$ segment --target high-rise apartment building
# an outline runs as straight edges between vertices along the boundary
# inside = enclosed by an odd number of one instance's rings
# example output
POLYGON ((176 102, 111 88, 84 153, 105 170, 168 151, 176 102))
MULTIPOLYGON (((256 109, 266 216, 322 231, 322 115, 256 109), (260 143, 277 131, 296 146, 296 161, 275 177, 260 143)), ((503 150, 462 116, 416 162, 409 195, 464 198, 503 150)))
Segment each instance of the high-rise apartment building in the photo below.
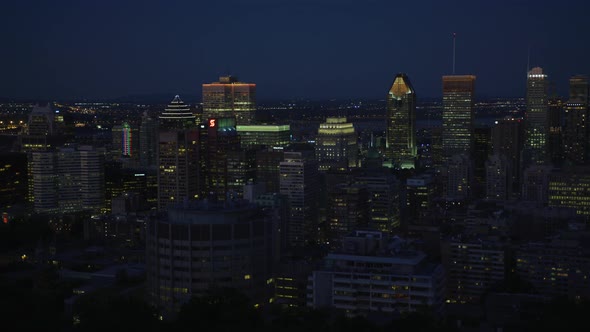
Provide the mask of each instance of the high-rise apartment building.
POLYGON ((476 76, 472 75, 449 75, 442 78, 443 86, 442 137, 443 162, 447 161, 453 156, 457 154, 463 154, 469 157, 473 151, 474 139, 473 133, 474 129, 474 104, 475 84, 476 76))
POLYGON ((239 82, 237 78, 233 76, 221 76, 218 82, 208 83, 202 85, 203 112, 202 115, 203 122, 211 118, 235 117, 237 125, 247 125, 254 124, 255 120, 256 104, 256 84, 250 83, 239 82))
POLYGON ((342 248, 328 254, 324 259, 323 264, 313 271, 308 280, 308 289, 307 306, 314 308, 336 308, 346 312, 348 316, 366 315, 372 312, 391 313, 405 313, 427 308, 435 315, 442 313, 444 291, 444 274, 442 265, 428 262, 425 253, 404 247, 403 240, 396 237, 390 237, 378 231, 359 230, 344 238, 342 248))
POLYGON ((386 156, 392 160, 392 163, 395 168, 414 168, 417 155, 415 120, 416 114, 416 95, 409 79, 406 74, 401 73, 397 74, 387 96, 387 127, 386 156))
POLYGON ((90 146, 66 146, 53 151, 37 151, 31 153, 31 179, 30 194, 35 212, 44 213, 67 212, 76 212, 84 210, 99 212, 103 208, 105 201, 104 161, 103 152, 90 146))
POLYGON ((528 72, 527 81, 525 124, 525 137, 523 153, 523 169, 532 165, 542 165, 548 162, 547 142, 549 129, 548 122, 548 83, 547 76, 540 67, 535 67, 528 72))
POLYGON ((316 138, 316 145, 315 150, 320 169, 324 171, 332 167, 338 167, 345 168, 358 166, 358 150, 357 135, 353 124, 348 122, 346 117, 328 117, 325 123, 321 123, 316 138))

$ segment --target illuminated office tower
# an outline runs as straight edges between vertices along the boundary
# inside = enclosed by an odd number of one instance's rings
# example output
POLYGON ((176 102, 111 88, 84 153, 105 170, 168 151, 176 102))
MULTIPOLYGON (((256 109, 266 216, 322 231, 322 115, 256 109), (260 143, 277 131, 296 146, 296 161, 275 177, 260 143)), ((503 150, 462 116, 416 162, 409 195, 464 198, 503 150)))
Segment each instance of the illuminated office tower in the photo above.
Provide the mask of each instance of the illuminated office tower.
POLYGON ((563 145, 567 160, 574 165, 581 165, 588 164, 589 153, 588 114, 588 100, 589 90, 588 77, 584 76, 575 76, 570 79, 570 96, 564 108, 565 121, 564 140, 563 145))
POLYGON ((289 214, 289 219, 287 223, 287 247, 302 247, 306 245, 316 243, 318 235, 318 203, 320 186, 318 167, 312 147, 308 149, 302 148, 300 149, 290 149, 284 152, 284 159, 280 164, 280 193, 286 196, 288 199, 290 209, 289 214))
POLYGON ((463 154, 469 157, 473 151, 474 139, 473 135, 474 125, 474 102, 475 84, 476 76, 472 75, 450 75, 442 77, 443 89, 442 133, 443 163, 447 161, 453 156, 459 154, 463 154))
POLYGON ((409 79, 404 73, 397 74, 387 96, 387 140, 386 157, 392 160, 394 168, 414 168, 417 154, 415 123, 416 111, 416 95, 409 79))
POLYGON ((151 168, 157 165, 158 130, 158 119, 145 112, 142 116, 139 134, 140 150, 139 148, 140 158, 140 166, 147 168, 151 168))
POLYGON ((347 122, 346 117, 328 117, 325 123, 321 123, 316 138, 316 145, 315 150, 320 169, 323 171, 327 170, 331 167, 338 167, 345 168, 358 166, 358 150, 357 135, 354 127, 352 123, 347 122))
POLYGON ((219 78, 218 82, 202 84, 203 113, 201 118, 205 120, 212 118, 235 117, 237 125, 246 125, 253 124, 255 120, 256 104, 256 84, 239 82, 237 78, 232 76, 224 76, 219 78))
POLYGON ((284 125, 241 125, 235 126, 240 137, 241 147, 244 149, 258 147, 268 147, 272 148, 277 147, 286 147, 290 142, 291 131, 289 123, 284 125))
POLYGON ((103 208, 105 201, 104 160, 102 152, 91 146, 78 146, 77 156, 79 157, 80 169, 80 185, 79 194, 81 202, 81 209, 86 210, 99 211, 103 208))
POLYGON ((463 154, 470 156, 473 151, 473 122, 475 111, 474 103, 475 93, 475 75, 450 75, 442 77, 443 85, 442 136, 443 162, 447 161, 453 156, 457 154, 463 154))
POLYGON ((204 179, 203 187, 200 188, 199 193, 209 195, 213 194, 214 199, 221 201, 232 198, 238 197, 242 194, 230 192, 230 189, 239 190, 235 185, 236 182, 243 184, 247 181, 248 174, 254 172, 251 158, 255 158, 254 154, 243 153, 239 153, 240 147, 240 139, 236 130, 235 119, 232 117, 209 119, 201 131, 201 149, 203 157, 201 160, 202 178, 204 179), (241 167, 241 169, 235 169, 230 172, 230 167, 241 167))
POLYGON ((198 197, 198 179, 199 133, 194 121, 195 117, 177 95, 159 117, 160 127, 158 142, 158 209, 162 211, 173 205, 186 199, 194 199, 198 197))
POLYGON ((549 130, 548 123, 548 99, 547 95, 548 87, 547 75, 543 74, 542 68, 536 67, 528 72, 527 82, 526 101, 525 126, 525 139, 523 153, 523 161, 522 166, 525 168, 534 165, 539 165, 546 164, 548 160, 547 147, 547 139, 549 130))
POLYGON ((513 194, 520 194, 520 190, 521 158, 521 154, 523 146, 524 134, 524 128, 522 119, 509 117, 504 117, 506 118, 497 121, 492 128, 492 154, 497 154, 506 157, 510 167, 511 181, 510 189, 513 194))
POLYGON ((101 152, 91 146, 68 146, 57 149, 58 193, 59 209, 62 211, 74 212, 84 210, 90 210, 98 212, 104 207, 105 201, 104 168, 104 158, 101 152))

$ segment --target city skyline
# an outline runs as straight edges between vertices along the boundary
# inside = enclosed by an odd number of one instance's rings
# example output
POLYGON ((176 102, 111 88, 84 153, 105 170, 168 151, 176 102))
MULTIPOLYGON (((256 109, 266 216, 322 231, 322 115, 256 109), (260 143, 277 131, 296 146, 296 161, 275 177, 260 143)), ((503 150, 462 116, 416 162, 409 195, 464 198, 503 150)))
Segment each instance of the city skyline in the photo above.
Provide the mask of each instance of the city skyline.
POLYGON ((517 97, 525 94, 527 69, 538 66, 544 69, 559 95, 567 97, 568 81, 571 76, 590 72, 585 56, 590 47, 577 39, 584 30, 584 1, 568 1, 558 4, 547 1, 472 3, 467 1, 406 3, 399 4, 382 1, 277 1, 257 0, 246 3, 231 1, 222 4, 199 4, 174 1, 163 4, 150 1, 117 3, 108 1, 97 4, 70 2, 49 3, 39 2, 2 4, 0 33, 10 50, 0 55, 4 79, 0 81, 0 97, 38 99, 109 99, 138 95, 165 94, 200 99, 200 86, 228 73, 257 84, 258 100, 299 98, 322 99, 345 98, 383 98, 392 77, 398 73, 407 73, 421 98, 441 97, 441 76, 451 74, 453 66, 453 33, 456 33, 456 74, 469 74, 478 76, 478 97, 495 96, 517 97))

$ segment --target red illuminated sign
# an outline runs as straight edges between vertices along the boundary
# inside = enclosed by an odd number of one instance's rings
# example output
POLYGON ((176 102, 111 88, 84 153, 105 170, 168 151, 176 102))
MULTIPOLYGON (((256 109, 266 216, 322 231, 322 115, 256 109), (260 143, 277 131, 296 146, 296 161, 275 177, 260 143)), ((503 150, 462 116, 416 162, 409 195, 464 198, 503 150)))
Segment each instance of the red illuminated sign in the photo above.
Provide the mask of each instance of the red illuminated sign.
POLYGON ((212 128, 216 126, 216 119, 209 119, 209 127, 212 128))

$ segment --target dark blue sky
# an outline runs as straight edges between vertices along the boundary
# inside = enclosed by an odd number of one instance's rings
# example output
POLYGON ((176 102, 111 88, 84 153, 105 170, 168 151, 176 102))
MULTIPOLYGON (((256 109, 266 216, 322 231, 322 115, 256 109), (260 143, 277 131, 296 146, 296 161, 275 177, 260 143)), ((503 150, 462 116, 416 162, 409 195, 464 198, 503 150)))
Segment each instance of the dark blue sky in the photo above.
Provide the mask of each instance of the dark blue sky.
POLYGON ((181 94, 190 99, 200 99, 202 83, 215 81, 221 75, 231 73, 244 81, 257 83, 258 100, 290 98, 384 98, 396 72, 407 72, 420 97, 441 97, 441 76, 452 72, 452 33, 456 31, 456 74, 477 74, 477 96, 524 96, 527 50, 530 45, 530 65, 543 67, 561 94, 567 94, 568 77, 575 74, 590 74, 590 4, 584 0, 540 1, 510 0, 434 0, 430 1, 364 0, 275 0, 143 1, 109 0, 96 1, 66 0, 43 1, 5 0, 0 3, 0 97, 57 99, 72 98, 109 98, 140 94, 181 94))

